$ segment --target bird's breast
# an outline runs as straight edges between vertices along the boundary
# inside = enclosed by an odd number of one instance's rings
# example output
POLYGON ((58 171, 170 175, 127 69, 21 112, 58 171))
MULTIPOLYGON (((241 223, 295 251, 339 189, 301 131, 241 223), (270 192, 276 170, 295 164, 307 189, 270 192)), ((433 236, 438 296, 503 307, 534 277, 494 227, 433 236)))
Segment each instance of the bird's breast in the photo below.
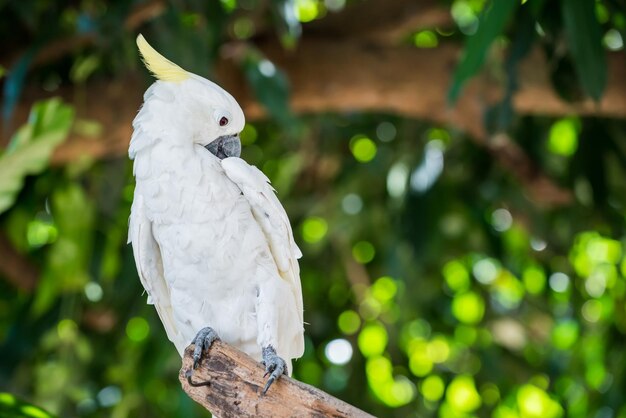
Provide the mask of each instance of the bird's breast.
POLYGON ((207 173, 198 181, 194 182, 189 179, 173 182, 171 177, 151 182, 146 182, 145 186, 138 184, 146 193, 145 199, 153 225, 153 233, 163 254, 165 277, 171 285, 186 281, 185 277, 200 278, 205 282, 234 282, 245 273, 257 267, 260 253, 267 249, 267 244, 252 214, 249 204, 236 185, 225 176, 217 173, 207 173))

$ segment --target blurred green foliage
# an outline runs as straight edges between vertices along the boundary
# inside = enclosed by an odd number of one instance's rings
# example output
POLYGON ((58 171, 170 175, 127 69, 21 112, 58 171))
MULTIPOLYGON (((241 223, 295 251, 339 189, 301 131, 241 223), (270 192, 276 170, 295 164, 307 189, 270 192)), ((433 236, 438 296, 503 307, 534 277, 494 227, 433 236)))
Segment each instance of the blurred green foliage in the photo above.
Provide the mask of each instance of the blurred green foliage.
MULTIPOLYGON (((269 109, 269 119, 248 124, 242 134, 243 157, 268 174, 289 214, 304 257, 301 261, 306 327, 306 353, 295 365, 295 376, 379 416, 493 417, 497 418, 626 417, 626 220, 626 137, 624 121, 590 117, 510 116, 500 124, 554 181, 573 191, 573 201, 559 208, 540 208, 527 197, 527 190, 453 126, 437 126, 388 114, 332 114, 295 116, 288 109, 289 82, 283 72, 251 46, 241 60, 242 71, 259 101, 269 109)), ((10 280, 0 280, 0 389, 0 416, 46 417, 50 414, 16 399, 14 394, 62 417, 160 417, 209 415, 183 394, 176 377, 181 360, 167 339, 153 307, 146 305, 126 236, 133 186, 130 163, 124 156, 103 161, 77 160, 62 166, 48 166, 51 153, 72 128, 105 136, 109 127, 75 119, 72 107, 55 98, 34 105, 30 118, 0 155, 0 232, 39 272, 38 286, 31 293, 10 280)), ((532 45, 539 45, 551 58, 551 77, 563 98, 602 97, 606 82, 606 50, 622 50, 626 27, 624 5, 616 1, 505 1, 456 0, 446 3, 456 24, 452 29, 431 28, 414 33, 405 42, 415 48, 436 48, 445 42, 465 42, 466 48, 450 87, 451 100, 462 94, 461 86, 484 65, 495 66, 488 56, 492 43, 510 45, 513 51, 506 62, 508 97, 494 110, 510 115, 517 63, 532 45)), ((11 69, 0 68, 4 88, 3 116, 12 114, 25 82, 52 91, 64 84, 85 85, 92 77, 113 77, 140 66, 133 43, 134 35, 118 30, 136 2, 89 0, 67 3, 0 1, 2 40, 8 46, 28 37, 30 44, 11 69), (27 72, 33 53, 45 48, 50 36, 94 35, 96 43, 50 65, 27 72)), ((274 28, 285 48, 296 48, 302 23, 321 19, 347 6, 341 0, 223 0, 211 3, 192 0, 168 3, 165 12, 140 28, 171 59, 205 76, 226 38, 247 42, 264 24, 274 28)))
POLYGON ((9 393, 0 393, 0 417, 5 418, 54 418, 54 416, 36 406, 29 404, 18 399, 13 395, 9 393))
POLYGON ((4 153, 0 155, 0 213, 4 212, 14 203, 16 196, 23 186, 24 178, 28 175, 38 174, 46 168, 51 154, 57 145, 64 141, 70 129, 73 119, 73 110, 70 106, 61 103, 59 99, 53 99, 46 102, 41 102, 32 107, 29 123, 24 126, 15 134, 4 153))

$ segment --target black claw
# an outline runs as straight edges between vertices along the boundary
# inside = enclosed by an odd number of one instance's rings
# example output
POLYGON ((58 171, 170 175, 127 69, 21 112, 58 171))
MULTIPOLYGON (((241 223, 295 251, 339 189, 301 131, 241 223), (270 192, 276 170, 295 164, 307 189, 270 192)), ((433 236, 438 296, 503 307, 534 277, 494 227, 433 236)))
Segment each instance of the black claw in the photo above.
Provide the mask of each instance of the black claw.
POLYGON ((264 378, 270 376, 264 387, 262 391, 262 395, 265 395, 268 390, 273 383, 283 374, 287 374, 287 367, 285 361, 277 355, 273 347, 269 346, 263 349, 263 361, 261 362, 265 367, 266 373, 264 374, 264 378))
POLYGON ((193 387, 195 387, 210 386, 211 382, 209 381, 199 382, 195 382, 191 379, 193 374, 192 370, 187 370, 185 374, 185 376, 187 379, 189 385, 193 387))
POLYGON ((263 395, 265 395, 267 391, 275 380, 274 376, 271 376, 268 380, 262 392, 263 395))

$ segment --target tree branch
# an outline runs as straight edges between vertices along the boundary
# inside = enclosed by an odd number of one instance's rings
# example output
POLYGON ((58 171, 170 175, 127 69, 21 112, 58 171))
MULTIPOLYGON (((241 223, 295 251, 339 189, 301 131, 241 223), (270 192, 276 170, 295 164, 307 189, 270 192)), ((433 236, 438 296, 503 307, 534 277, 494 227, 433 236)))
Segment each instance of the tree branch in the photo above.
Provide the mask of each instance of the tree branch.
MULTIPOLYGON (((571 194, 557 185, 511 140, 491 143, 482 123, 483 112, 499 100, 502 94, 500 85, 484 76, 478 77, 469 82, 455 108, 448 107, 445 98, 454 64, 461 49, 452 43, 428 50, 407 47, 387 47, 363 44, 355 41, 338 41, 319 39, 303 39, 295 51, 284 51, 280 45, 270 41, 258 46, 287 73, 292 85, 291 108, 296 113, 341 112, 388 112, 450 126, 466 132, 475 143, 490 152, 502 167, 516 178, 527 188, 529 196, 540 205, 553 206, 571 202, 571 194)), ((96 120, 104 126, 105 136, 92 138, 74 134, 53 156, 53 164, 62 165, 80 158, 104 158, 126 154, 131 132, 131 123, 141 102, 141 95, 147 84, 136 76, 119 81, 93 82, 84 87, 66 88, 57 92, 70 101, 75 101, 81 118, 96 120)), ((518 90, 513 99, 514 110, 519 114, 536 114, 559 116, 574 114, 626 118, 626 78, 619 76, 626 72, 626 65, 621 56, 609 53, 609 81, 605 95, 600 103, 587 102, 571 104, 560 99, 553 91, 546 73, 547 64, 542 54, 536 49, 522 64, 518 90)), ((237 98, 250 121, 266 117, 263 108, 251 95, 237 64, 231 57, 223 57, 217 67, 219 82, 237 98)), ((26 120, 32 102, 45 96, 40 90, 29 89, 17 107, 12 125, 17 126, 26 120)))
POLYGON ((318 389, 283 375, 274 383, 265 395, 260 395, 266 381, 264 368, 247 355, 222 341, 215 341, 199 368, 195 370, 192 377, 188 377, 188 371, 193 369, 193 345, 186 349, 179 375, 179 379, 185 392, 195 401, 215 415, 223 418, 234 417, 302 417, 306 416, 329 417, 349 417, 364 418, 372 416, 318 389), (194 383, 209 382, 208 386, 192 386, 189 379, 194 383))
MULTIPOLYGON (((57 39, 51 41, 38 51, 31 63, 31 67, 36 67, 57 60, 82 48, 93 44, 97 39, 96 33, 85 33, 57 39)), ((133 8, 124 21, 124 30, 132 31, 138 27, 143 23, 156 17, 163 13, 166 8, 166 2, 163 0, 152 0, 145 3, 141 3, 133 8)), ((25 50, 6 55, 0 56, 0 63, 7 68, 12 68, 15 64, 18 58, 24 54, 25 50)))

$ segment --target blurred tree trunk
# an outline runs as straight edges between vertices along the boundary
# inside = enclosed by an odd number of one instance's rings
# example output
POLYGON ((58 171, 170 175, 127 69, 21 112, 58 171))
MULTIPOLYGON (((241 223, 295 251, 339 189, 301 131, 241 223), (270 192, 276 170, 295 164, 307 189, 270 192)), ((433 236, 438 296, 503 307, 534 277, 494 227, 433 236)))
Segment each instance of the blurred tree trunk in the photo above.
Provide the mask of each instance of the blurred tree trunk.
MULTIPOLYGON (((254 45, 287 74, 291 87, 291 109, 296 113, 339 112, 387 112, 451 127, 466 132, 475 143, 488 151, 500 165, 523 184, 537 203, 549 206, 565 204, 571 200, 570 194, 552 182, 524 152, 507 136, 490 136, 484 127, 483 116, 488 108, 501 100, 504 94, 502 82, 486 72, 470 81, 456 105, 451 108, 446 101, 446 95, 456 63, 461 53, 461 44, 443 43, 436 48, 422 49, 403 44, 399 41, 418 29, 452 25, 449 11, 430 1, 416 2, 405 0, 386 1, 373 0, 360 3, 305 26, 303 36, 294 50, 285 50, 275 36, 261 33, 254 41, 254 45)), ((62 165, 80 158, 100 159, 125 154, 132 131, 131 123, 141 102, 141 97, 147 83, 136 75, 119 80, 94 81, 82 86, 64 88, 53 93, 76 103, 79 117, 99 122, 103 129, 89 136, 79 130, 54 154, 53 163, 62 165)), ((549 79, 549 66, 543 53, 537 47, 521 62, 519 86, 513 97, 513 110, 519 115, 565 116, 574 114, 605 117, 626 118, 626 63, 620 52, 609 54, 608 86, 602 100, 596 103, 589 99, 578 103, 568 103, 556 94, 549 79)), ((240 68, 241 57, 247 47, 243 42, 224 45, 217 67, 217 81, 239 100, 249 121, 265 117, 264 110, 251 94, 240 68)), ((13 129, 25 121, 32 102, 54 94, 32 89, 26 92, 10 124, 13 129)), ((131 14, 126 26, 129 30, 164 11, 163 2, 154 1, 131 14)), ((63 45, 57 45, 55 50, 69 52, 63 45)), ((46 63, 46 57, 38 57, 35 62, 46 63)), ((4 127, 3 136, 11 130, 4 127)))

